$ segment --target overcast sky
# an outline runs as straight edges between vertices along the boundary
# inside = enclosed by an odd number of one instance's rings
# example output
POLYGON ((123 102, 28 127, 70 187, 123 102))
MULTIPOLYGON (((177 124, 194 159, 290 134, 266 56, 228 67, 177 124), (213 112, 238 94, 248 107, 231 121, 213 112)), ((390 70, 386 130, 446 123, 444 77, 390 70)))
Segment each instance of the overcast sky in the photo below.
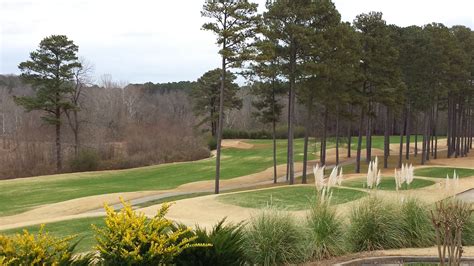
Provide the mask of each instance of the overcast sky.
MULTIPOLYGON (((132 83, 153 82, 165 82, 196 79, 206 71, 219 66, 219 60, 214 36, 209 32, 199 30, 204 21, 200 16, 203 0, 37 0, 0 0, 0 74, 18 74, 18 64, 28 58, 30 52, 36 49, 42 38, 54 34, 65 34, 79 46, 79 55, 95 65, 95 75, 111 74, 114 80, 127 81, 132 83)), ((460 24, 474 28, 474 0, 333 0, 344 21, 352 21, 358 13, 373 11, 382 11, 387 22, 401 26, 422 25, 433 22, 439 22, 449 26, 460 24)), ((262 5, 266 0, 254 0, 262 5)))

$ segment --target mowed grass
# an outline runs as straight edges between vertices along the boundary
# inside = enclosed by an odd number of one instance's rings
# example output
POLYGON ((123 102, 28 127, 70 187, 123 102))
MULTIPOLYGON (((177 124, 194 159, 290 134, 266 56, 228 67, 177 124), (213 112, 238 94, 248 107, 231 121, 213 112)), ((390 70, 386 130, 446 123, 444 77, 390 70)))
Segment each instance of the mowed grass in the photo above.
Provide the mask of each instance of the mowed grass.
MULTIPOLYGON (((227 204, 235 205, 248 208, 264 208, 270 206, 281 209, 296 211, 297 210, 304 210, 310 208, 310 204, 316 200, 316 191, 314 187, 309 185, 307 186, 289 186, 270 189, 244 192, 219 196, 217 200, 227 204)), ((367 193, 361 191, 341 188, 333 188, 332 192, 333 194, 331 204, 340 204, 352 201, 358 199, 367 195, 367 193)))
MULTIPOLYGON (((408 186, 404 183, 401 189, 403 190, 412 189, 416 189, 434 185, 436 182, 430 180, 422 179, 417 179, 415 178, 412 183, 408 186)), ((378 188, 378 189, 383 190, 396 190, 396 185, 394 177, 382 177, 382 179, 378 188)), ((349 180, 342 182, 342 186, 346 187, 357 188, 366 188, 366 179, 362 178, 357 179, 349 180)))
MULTIPOLYGON (((384 136, 373 136, 372 139, 372 148, 374 148, 383 150, 384 148, 384 136)), ((390 139, 390 144, 399 144, 400 142, 400 136, 395 135, 391 135, 389 139, 390 139)), ((357 149, 358 136, 353 136, 351 143, 351 148, 353 149, 357 149)), ((362 137, 362 146, 361 144, 362 149, 366 149, 366 137, 362 137)), ((410 143, 413 144, 412 150, 414 148, 415 136, 413 135, 411 136, 410 137, 410 143)), ((422 141, 422 135, 418 135, 418 142, 422 141)), ((347 138, 342 137, 343 141, 347 143, 347 138)), ((406 143, 406 139, 404 136, 403 138, 403 143, 405 144, 406 143)), ((447 137, 438 137, 438 139, 442 139, 447 137)))
MULTIPOLYGON (((93 224, 99 227, 105 226, 104 217, 94 217, 92 218, 83 218, 51 223, 45 225, 45 231, 54 236, 59 237, 65 237, 73 235, 78 235, 72 242, 80 240, 75 250, 76 253, 81 252, 90 251, 96 243, 93 230, 91 226, 93 224)), ((32 226, 2 231, 0 233, 7 235, 13 235, 18 233, 22 234, 24 229, 28 230, 30 233, 37 234, 40 228, 40 224, 32 226)))
MULTIPOLYGON (((215 174, 215 159, 211 158, 193 162, 160 165, 126 170, 67 174, 30 178, 0 181, 0 216, 10 215, 23 212, 40 205, 54 203, 84 197, 112 193, 142 191, 171 189, 187 183, 213 179, 215 174)), ((256 145, 251 149, 236 149, 232 148, 224 149, 222 154, 221 179, 229 179, 262 171, 272 166, 272 140, 249 140, 248 142, 256 145)), ((286 163, 287 140, 277 140, 277 158, 278 164, 286 163)), ((295 161, 303 161, 303 140, 298 138, 295 142, 295 161)), ((309 149, 309 159, 314 159, 319 152, 319 145, 312 140, 309 149)), ((383 136, 373 136, 373 144, 383 142, 383 136)), ((334 147, 334 143, 328 142, 328 148, 334 147)))
MULTIPOLYGON (((125 170, 84 173, 78 173, 10 180, 0 181, 0 216, 8 215, 22 212, 39 205, 59 202, 82 197, 112 193, 171 189, 187 183, 213 179, 215 174, 215 158, 211 158, 203 160, 183 163, 169 164, 125 170)), ((253 149, 237 149, 231 148, 223 149, 222 156, 221 179, 229 179, 262 171, 272 166, 272 146, 270 140, 263 140, 254 141, 250 140, 249 143, 256 144, 253 149)), ((286 163, 286 140, 278 140, 277 155, 278 164, 286 163)), ((295 143, 295 161, 302 161, 303 155, 303 141, 299 138, 295 143)), ((317 150, 313 143, 309 149, 317 150)))
POLYGON ((445 167, 429 167, 425 168, 417 169, 415 171, 415 175, 418 176, 437 178, 446 178, 446 175, 449 175, 451 179, 452 178, 455 170, 460 179, 461 178, 462 178, 474 176, 474 169, 459 168, 445 167))

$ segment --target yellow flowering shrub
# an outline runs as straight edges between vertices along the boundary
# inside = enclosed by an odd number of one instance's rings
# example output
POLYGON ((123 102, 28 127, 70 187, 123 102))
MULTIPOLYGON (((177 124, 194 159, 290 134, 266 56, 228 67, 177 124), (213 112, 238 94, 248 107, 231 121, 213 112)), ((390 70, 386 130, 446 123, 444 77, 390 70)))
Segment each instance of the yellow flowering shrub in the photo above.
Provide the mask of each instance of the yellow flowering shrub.
POLYGON ((37 235, 29 233, 27 230, 23 230, 23 234, 17 234, 13 236, 8 236, 0 235, 0 265, 69 265, 72 257, 72 252, 75 246, 70 244, 70 241, 76 236, 71 236, 63 238, 58 238, 50 235, 44 231, 44 225, 42 225, 37 235))
POLYGON ((161 208, 153 218, 149 219, 142 213, 138 213, 133 210, 131 205, 122 200, 124 207, 119 211, 115 211, 112 207, 105 205, 106 215, 105 224, 104 228, 93 227, 96 232, 96 237, 98 244, 96 248, 100 254, 102 261, 105 265, 160 265, 173 263, 173 259, 185 249, 193 247, 210 246, 207 244, 201 244, 191 243, 197 238, 194 236, 190 236, 191 228, 181 228, 174 225, 173 221, 166 219, 165 216, 170 207, 170 204, 163 204, 161 208))

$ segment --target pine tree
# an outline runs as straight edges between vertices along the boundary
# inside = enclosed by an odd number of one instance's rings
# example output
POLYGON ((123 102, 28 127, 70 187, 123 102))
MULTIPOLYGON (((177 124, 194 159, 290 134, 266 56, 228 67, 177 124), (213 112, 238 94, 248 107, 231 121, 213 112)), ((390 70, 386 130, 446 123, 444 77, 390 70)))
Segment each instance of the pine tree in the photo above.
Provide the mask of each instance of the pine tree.
POLYGON ((61 118, 64 111, 77 108, 69 97, 70 93, 74 90, 74 69, 81 67, 77 57, 78 47, 64 35, 53 35, 43 39, 40 43, 38 49, 30 53, 30 60, 20 63, 19 68, 22 72, 21 77, 24 82, 31 85, 35 90, 35 95, 31 96, 15 97, 15 101, 18 105, 22 106, 28 111, 38 110, 43 111, 44 115, 42 116, 43 122, 55 126, 56 166, 58 173, 62 168, 61 132, 62 122, 61 118))
MULTIPOLYGON (((371 148, 372 133, 374 128, 375 108, 379 102, 387 106, 394 99, 400 99, 400 97, 403 86, 400 80, 400 74, 397 62, 398 58, 398 52, 393 42, 390 29, 386 24, 382 17, 382 13, 378 12, 369 12, 371 13, 358 15, 354 22, 354 24, 360 34, 362 48, 361 65, 362 84, 360 92, 361 96, 361 114, 360 118, 359 131, 363 130, 363 123, 365 118, 366 126, 366 161, 371 160, 371 148)), ((359 132, 358 154, 356 164, 356 172, 360 172, 360 158, 361 140, 362 132, 359 132)))
MULTIPOLYGON (((221 82, 222 69, 215 69, 207 72, 200 77, 197 82, 192 88, 190 93, 193 103, 193 110, 196 115, 203 118, 198 125, 209 123, 211 130, 211 136, 216 137, 218 118, 219 101, 221 82)), ((224 109, 230 110, 231 109, 240 109, 242 106, 242 101, 238 96, 239 86, 234 82, 237 78, 235 75, 228 71, 226 74, 226 78, 224 86, 225 90, 224 93, 226 96, 224 99, 224 109)))
POLYGON ((244 0, 235 1, 233 0, 214 0, 205 2, 201 15, 212 21, 203 25, 203 29, 213 32, 217 37, 217 44, 220 48, 219 54, 221 55, 221 82, 219 100, 218 120, 216 133, 217 137, 216 162, 215 193, 219 193, 221 147, 223 125, 224 107, 226 76, 227 68, 237 68, 241 67, 243 62, 251 58, 247 45, 247 40, 254 36, 254 32, 258 17, 256 14, 258 5, 244 0))
POLYGON ((271 124, 272 128, 273 156, 273 175, 274 183, 277 183, 277 169, 276 146, 276 124, 280 119, 283 107, 279 100, 280 96, 286 92, 280 77, 281 72, 280 59, 277 55, 276 48, 276 41, 273 37, 270 31, 266 28, 265 23, 261 23, 259 30, 263 37, 255 40, 254 46, 255 52, 255 57, 250 67, 250 75, 257 79, 252 89, 252 93, 257 99, 251 103, 258 110, 252 114, 264 124, 271 124))
POLYGON ((326 13, 319 17, 320 12, 319 8, 325 8, 328 6, 333 5, 331 1, 322 1, 304 0, 298 1, 276 0, 274 1, 267 1, 267 10, 263 15, 266 27, 276 41, 276 50, 281 61, 282 75, 287 82, 288 86, 288 142, 287 163, 288 167, 287 176, 290 184, 294 184, 294 154, 293 150, 294 136, 295 112, 297 85, 302 76, 302 65, 309 53, 309 49, 313 43, 316 31, 320 26, 318 23, 325 20, 327 15, 331 18, 334 14, 326 13))

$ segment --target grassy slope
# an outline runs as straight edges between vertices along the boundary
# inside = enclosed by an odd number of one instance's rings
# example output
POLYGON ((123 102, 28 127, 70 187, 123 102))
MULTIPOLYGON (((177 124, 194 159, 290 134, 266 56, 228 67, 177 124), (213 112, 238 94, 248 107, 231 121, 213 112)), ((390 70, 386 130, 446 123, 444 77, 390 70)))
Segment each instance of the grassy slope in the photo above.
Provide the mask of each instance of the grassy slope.
POLYGON ((455 169, 456 171, 460 178, 474 176, 474 169, 457 168, 447 167, 427 167, 429 168, 424 168, 415 170, 415 175, 420 176, 438 178, 446 178, 447 173, 452 179, 453 175, 455 169))
MULTIPOLYGON (((41 177, 11 180, 0 182, 0 215, 6 215, 21 212, 38 205, 63 201, 81 197, 111 193, 124 192, 170 189, 186 183, 204 180, 212 180, 215 172, 214 159, 206 159, 201 161, 176 164, 170 164, 119 171, 68 174, 48 177, 41 177)), ((255 141, 256 144, 261 144, 250 150, 236 149, 224 149, 222 163, 222 179, 228 179, 262 171, 272 166, 272 153, 270 141, 255 141)), ((278 141, 278 164, 286 163, 286 141, 278 141)), ((295 144, 295 161, 302 161, 302 140, 297 140, 295 144)))
MULTIPOLYGON (((214 158, 199 161, 176 164, 169 164, 118 171, 67 174, 45 177, 39 177, 4 181, 0 181, 0 216, 22 212, 39 205, 64 201, 77 198, 110 193, 170 189, 186 183, 205 180, 212 180, 214 176, 214 158)), ((221 175, 224 180, 262 171, 272 166, 272 152, 270 140, 250 140, 250 142, 257 145, 253 148, 248 150, 238 149, 224 149, 223 154, 221 175)), ((277 164, 282 164, 286 162, 286 140, 278 140, 277 164)), ((295 141, 295 161, 302 161, 303 153, 303 143, 300 139, 295 141)), ((377 136, 372 138, 374 149, 384 142, 382 136, 377 136)), ((319 150, 315 144, 309 148, 310 153, 317 154, 319 150)), ((390 141, 395 141, 397 137, 392 137, 390 141)), ((333 147, 330 142, 327 147, 333 147)), ((311 154, 310 159, 315 157, 311 154)))
MULTIPOLYGON (((380 190, 396 190, 395 185, 396 187, 395 180, 393 177, 382 177, 382 180, 379 187, 380 190)), ((435 184, 435 182, 430 180, 420 179, 414 179, 414 180, 410 185, 409 189, 415 189, 429 186, 435 184)), ((362 178, 360 179, 356 179, 343 182, 342 186, 357 188, 365 188, 366 184, 366 180, 362 178)), ((406 189, 405 183, 402 188, 402 189, 406 189)))
MULTIPOLYGON (((235 205, 248 208, 263 208, 270 205, 281 209, 294 210, 303 210, 309 208, 312 200, 315 200, 316 192, 314 186, 297 186, 295 187, 286 187, 271 189, 245 192, 219 196, 218 200, 224 203, 235 205)), ((366 193, 364 192, 348 189, 334 188, 332 202, 334 204, 339 204, 355 200, 366 195, 366 193)))
MULTIPOLYGON (((91 250, 96 243, 93 230, 91 227, 91 223, 97 226, 104 226, 104 217, 95 217, 93 218, 86 218, 70 220, 47 224, 45 227, 45 231, 55 236, 60 237, 64 237, 73 235, 77 235, 77 240, 81 239, 81 240, 76 248, 75 252, 82 252, 91 250)), ((39 231, 40 225, 32 226, 20 229, 13 229, 0 232, 3 234, 10 235, 18 233, 22 233, 23 229, 27 230, 31 233, 35 233, 39 231)))

